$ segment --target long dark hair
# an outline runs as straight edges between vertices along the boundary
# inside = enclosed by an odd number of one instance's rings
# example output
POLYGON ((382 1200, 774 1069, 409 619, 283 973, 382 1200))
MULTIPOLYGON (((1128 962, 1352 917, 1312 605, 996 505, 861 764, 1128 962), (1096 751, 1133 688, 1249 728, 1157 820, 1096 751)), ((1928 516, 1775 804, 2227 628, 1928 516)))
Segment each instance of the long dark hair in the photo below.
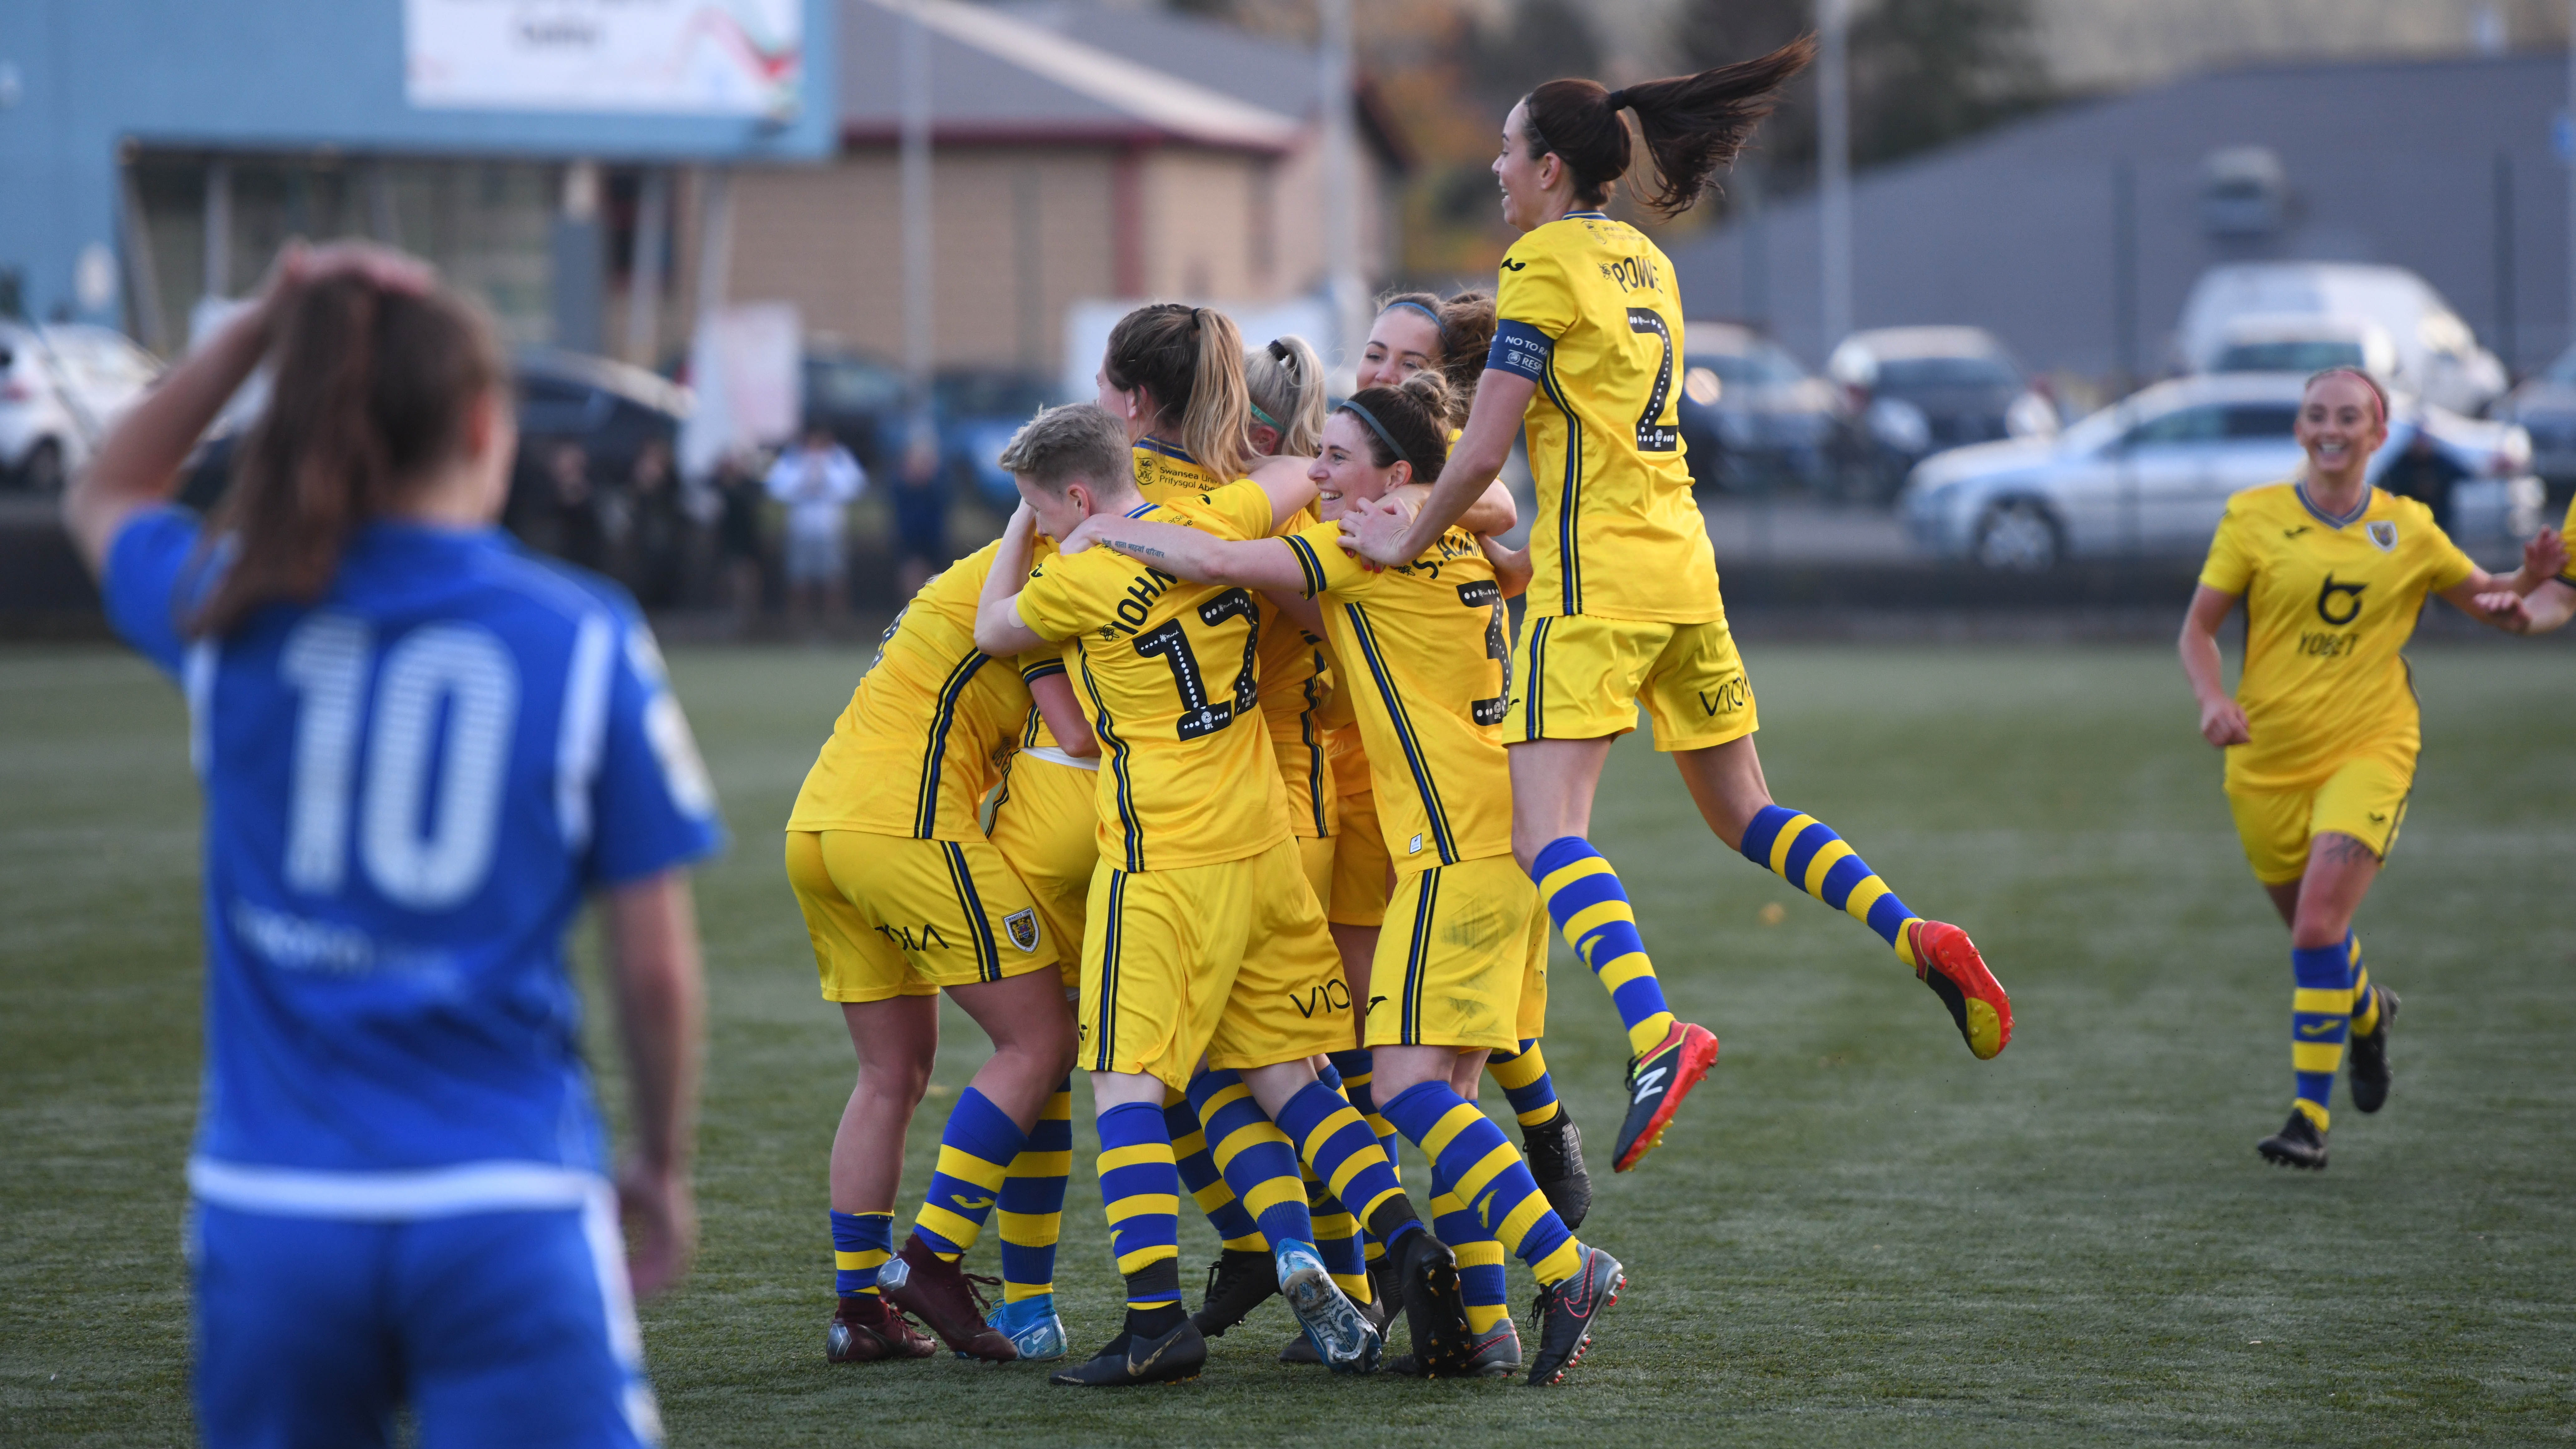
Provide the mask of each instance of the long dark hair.
POLYGON ((1447 459, 1448 389, 1440 372, 1425 370, 1406 379, 1400 386, 1363 389, 1336 407, 1334 411, 1352 413, 1362 424, 1364 439, 1374 465, 1387 469, 1400 460, 1410 464, 1413 482, 1430 483, 1438 479, 1447 459))
POLYGON ((1574 177, 1576 200, 1587 207, 1600 205, 1632 165, 1631 137, 1618 111, 1635 110, 1642 139, 1658 173, 1652 192, 1641 197, 1646 206, 1668 218, 1687 210, 1708 189, 1717 170, 1731 163, 1760 121, 1777 105, 1780 87, 1812 61, 1817 42, 1803 35, 1767 55, 1690 75, 1647 81, 1613 92, 1587 79, 1561 79, 1543 84, 1524 97, 1526 131, 1532 160, 1553 153, 1564 161, 1574 177))
POLYGON ((1439 351, 1438 369, 1446 378, 1450 426, 1463 425, 1485 366, 1497 323, 1494 296, 1487 291, 1468 289, 1444 300, 1431 292, 1392 292, 1377 301, 1378 314, 1400 305, 1429 314, 1437 327, 1439 351))
POLYGON ((330 585, 350 534, 395 507, 414 484, 463 445, 466 411, 505 376, 492 328, 476 308, 444 290, 420 294, 385 290, 359 277, 341 275, 310 286, 279 321, 272 346, 271 402, 236 463, 234 480, 206 537, 229 540, 229 563, 187 626, 197 636, 227 635, 263 604, 280 601, 316 602, 330 585))
POLYGON ((1215 309, 1162 302, 1132 310, 1112 329, 1102 369, 1111 385, 1122 390, 1144 388, 1158 408, 1155 426, 1179 433, 1182 448, 1221 482, 1245 476, 1251 463, 1249 398, 1244 377, 1242 340, 1233 320, 1215 309))

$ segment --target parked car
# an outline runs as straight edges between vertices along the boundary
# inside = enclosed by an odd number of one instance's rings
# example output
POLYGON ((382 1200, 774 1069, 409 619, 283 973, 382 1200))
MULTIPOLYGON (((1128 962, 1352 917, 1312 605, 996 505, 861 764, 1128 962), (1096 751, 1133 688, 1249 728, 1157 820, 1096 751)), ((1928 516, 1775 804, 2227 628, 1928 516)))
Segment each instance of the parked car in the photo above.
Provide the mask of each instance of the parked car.
POLYGON ((875 357, 821 338, 809 340, 803 360, 803 416, 807 422, 821 423, 873 476, 893 464, 893 449, 902 434, 900 424, 908 389, 902 371, 875 357))
POLYGON ((54 494, 85 464, 110 425, 158 379, 162 366, 150 354, 113 330, 88 325, 0 323, 0 478, 32 492, 54 494))
POLYGON ((2294 373, 2304 377, 2331 368, 2354 368, 2392 387, 2396 385, 2396 346, 2383 325, 2365 320, 2324 314, 2258 313, 2232 319, 2223 331, 2223 345, 2207 370, 2215 373, 2248 372, 2294 373))
POLYGON ((1696 486, 1737 490, 1794 482, 1813 489, 1831 488, 1846 454, 1850 424, 1840 389, 1806 371, 1788 352, 1750 328, 1735 323, 1696 321, 1685 324, 1685 351, 1678 409, 1687 460, 1696 486))
POLYGON ((1837 345, 1827 362, 1826 375, 1846 389, 1850 407, 1874 456, 1879 496, 1892 495, 1915 463, 1946 449, 2000 439, 2047 437, 2056 433, 2059 421, 2053 403, 2029 383, 2021 366, 1999 340, 1981 328, 1961 326, 1880 328, 1854 333, 1837 345))
POLYGON ((2187 298, 2175 334, 2176 362, 2187 372, 2209 372, 2230 343, 2228 328, 2243 317, 2294 314, 2333 317, 2378 324, 2394 347, 2390 381, 2434 405, 2475 416, 2505 390, 2507 378, 2501 361, 2478 345, 2471 329, 2432 286, 2412 271, 2392 266, 2315 262, 2260 262, 2224 264, 2204 271, 2187 298))
MULTIPOLYGON (((1939 454, 1916 467, 1901 498, 1901 512, 1916 543, 1928 551, 2000 569, 2043 570, 2065 558, 2124 554, 2186 556, 2204 551, 2231 494, 2296 475, 2305 459, 2291 433, 2304 385, 2297 374, 2244 373, 2195 376, 2154 385, 2081 421, 2056 438, 1989 443, 1939 454)), ((2421 431, 2468 475, 2451 494, 2455 536, 2466 545, 2527 537, 2539 526, 2542 486, 2529 474, 2530 440, 2520 427, 2469 418, 2396 393, 2388 441, 2370 461, 2374 483, 2421 431)))
POLYGON ((2556 492, 2562 495, 2576 486, 2576 346, 2508 393, 2489 411, 2492 418, 2524 427, 2531 440, 2533 469, 2556 492))
POLYGON ((584 449, 594 478, 626 477, 648 443, 674 446, 678 427, 692 406, 689 390, 646 369, 606 358, 554 349, 530 349, 514 359, 520 446, 514 466, 514 487, 541 469, 554 444, 573 443, 584 449))
POLYGON ((1006 515, 1020 499, 1012 475, 999 467, 998 457, 1012 435, 1039 410, 1058 401, 1049 375, 1006 368, 973 367, 944 370, 933 377, 932 398, 942 471, 958 493, 970 493, 1006 515))

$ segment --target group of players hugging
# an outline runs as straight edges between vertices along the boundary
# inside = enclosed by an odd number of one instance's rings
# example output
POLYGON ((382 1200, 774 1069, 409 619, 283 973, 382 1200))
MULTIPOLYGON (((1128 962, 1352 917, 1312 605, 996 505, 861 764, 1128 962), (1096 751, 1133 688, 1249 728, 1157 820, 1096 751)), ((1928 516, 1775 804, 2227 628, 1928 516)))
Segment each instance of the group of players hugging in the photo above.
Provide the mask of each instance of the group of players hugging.
POLYGON ((1646 205, 1672 215, 1699 197, 1810 54, 1804 41, 1746 64, 1611 91, 1584 79, 1547 83, 1511 109, 1494 169, 1514 241, 1494 291, 1382 302, 1348 399, 1328 408, 1320 360, 1296 337, 1250 350, 1223 313, 1170 303, 1136 309, 1110 335, 1094 403, 1044 411, 1002 454, 1023 498, 1001 538, 929 581, 898 617, 807 777, 787 826, 786 862, 828 999, 841 1003, 860 1070, 832 1149, 830 1184, 838 1300, 826 1341, 833 1362, 927 1357, 936 1347, 995 1362, 1067 1356, 1051 1280, 1072 1150, 1070 1071, 1087 1073, 1097 1113, 1098 1177, 1127 1307, 1117 1335, 1052 1381, 1102 1388, 1197 1377, 1214 1338, 1276 1293, 1299 1325, 1281 1358, 1345 1371, 1562 1380, 1628 1281, 1620 1260, 1577 1237, 1592 1196, 1579 1136, 1542 1057, 1551 923, 1613 998, 1633 1052, 1613 1168, 1635 1168, 1717 1057, 1716 1038, 1670 1012, 1618 875, 1585 834, 1607 747, 1645 711, 1711 830, 1750 860, 1869 925, 1939 998, 1979 1059, 2009 1043, 2011 1006, 1963 931, 1916 915, 1821 821, 1771 801, 1753 745, 1755 702, 1730 634, 1674 419, 1682 317, 1664 254, 1601 207, 1632 161, 1628 110, 1655 165, 1646 205), (994 1050, 952 1107, 910 1236, 892 1236, 906 1125, 928 1089, 942 991, 989 1034, 994 1050), (1176 1226, 1183 1186, 1224 1242, 1196 1313, 1185 1311, 1176 1226), (1495 541, 1518 521, 1497 473, 1523 435, 1539 501, 1525 551, 1495 541), (1524 1346, 1505 1303, 1507 1255, 1536 1278, 1535 1343, 1524 1346), (1001 1302, 988 1305, 963 1260, 998 1214, 1001 1302), (1398 1135, 1430 1161, 1428 1220, 1395 1168, 1398 1135), (1517 1149, 1473 1101, 1489 1071, 1519 1118, 1517 1149), (1399 1308, 1410 1352, 1384 1353, 1399 1308), (1526 595, 1516 638, 1504 600, 1526 595))

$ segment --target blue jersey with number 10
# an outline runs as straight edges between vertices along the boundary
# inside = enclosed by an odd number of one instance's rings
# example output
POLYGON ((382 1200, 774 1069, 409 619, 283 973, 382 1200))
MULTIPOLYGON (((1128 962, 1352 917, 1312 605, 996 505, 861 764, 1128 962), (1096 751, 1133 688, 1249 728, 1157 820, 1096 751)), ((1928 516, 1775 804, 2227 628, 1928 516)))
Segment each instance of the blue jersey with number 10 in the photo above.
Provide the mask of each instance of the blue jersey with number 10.
POLYGON ((637 881, 710 852, 720 841, 711 792, 649 633, 627 597, 606 582, 526 556, 502 534, 376 522, 351 538, 336 580, 318 606, 269 605, 223 639, 186 639, 177 623, 203 588, 196 518, 158 509, 129 522, 112 545, 103 588, 117 630, 186 689, 193 760, 205 794, 206 1082, 191 1178, 201 1198, 242 1207, 363 1217, 553 1203, 603 1169, 601 1135, 578 1045, 579 1004, 564 967, 563 937, 587 890, 637 881))

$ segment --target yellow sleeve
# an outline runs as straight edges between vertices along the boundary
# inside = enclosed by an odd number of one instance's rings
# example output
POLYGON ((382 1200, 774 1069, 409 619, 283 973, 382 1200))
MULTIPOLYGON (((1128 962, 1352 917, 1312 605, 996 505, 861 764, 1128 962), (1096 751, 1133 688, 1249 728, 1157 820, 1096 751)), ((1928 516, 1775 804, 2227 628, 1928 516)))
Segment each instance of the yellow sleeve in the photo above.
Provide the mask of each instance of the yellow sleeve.
POLYGON ((1275 510, 1269 496, 1255 480, 1245 478, 1197 495, 1197 502, 1202 511, 1217 520, 1237 538, 1245 540, 1265 538, 1272 533, 1275 510))
POLYGON ((1561 336, 1579 320, 1579 306, 1564 271, 1561 258, 1552 252, 1532 246, 1526 256, 1507 255, 1501 264, 1496 301, 1497 320, 1521 323, 1552 339, 1561 336))
POLYGON ((2208 556, 2197 582, 2202 585, 2233 596, 2243 596, 2248 590, 2258 564, 2245 545, 2245 528, 2239 511, 2245 507, 2243 499, 2231 499, 2213 537, 2208 556))
POLYGON ((1013 661, 1024 682, 1032 682, 1050 675, 1067 673, 1062 652, 1058 647, 1029 650, 1017 656, 1013 661))
POLYGON ((1341 545, 1339 523, 1318 523, 1281 537, 1296 558, 1305 581, 1303 591, 1309 599, 1330 592, 1345 598, 1365 597, 1381 576, 1360 565, 1341 545))
MULTIPOLYGON (((2576 498, 2571 498, 2569 508, 2560 531, 2563 538, 2576 534, 2576 498)), ((2576 558, 2571 558, 2570 562, 2562 568, 2557 581, 2576 588, 2576 558)))
POLYGON ((1127 573, 1127 560, 1110 549, 1098 549, 1072 556, 1058 556, 1031 570, 1028 582, 1017 598, 1016 611, 1023 624, 1043 638, 1060 642, 1106 622, 1118 596, 1116 587, 1127 573))

